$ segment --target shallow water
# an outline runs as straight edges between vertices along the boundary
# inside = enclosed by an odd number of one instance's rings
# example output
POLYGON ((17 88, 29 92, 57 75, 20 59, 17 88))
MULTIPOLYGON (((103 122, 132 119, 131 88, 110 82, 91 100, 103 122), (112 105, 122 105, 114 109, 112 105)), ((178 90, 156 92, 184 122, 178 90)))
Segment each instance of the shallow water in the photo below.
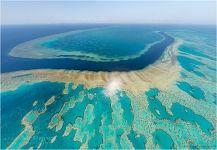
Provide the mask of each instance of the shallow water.
MULTIPOLYGON (((2 147, 6 147, 23 129, 20 123, 23 116, 34 127, 35 132, 28 143, 24 148, 32 147, 36 148, 42 142, 41 148, 80 148, 85 142, 89 148, 116 148, 114 147, 125 148, 129 146, 127 143, 124 143, 125 137, 129 140, 134 148, 145 148, 147 143, 146 136, 144 133, 134 127, 134 121, 138 116, 134 116, 134 109, 131 104, 133 100, 124 92, 118 92, 116 97, 111 98, 107 97, 103 88, 96 88, 86 89, 81 85, 76 86, 78 87, 72 89, 73 83, 69 84, 67 93, 63 94, 64 83, 39 82, 31 85, 24 85, 13 91, 2 93, 3 97, 8 100, 7 105, 3 103, 4 108, 11 107, 14 102, 12 99, 16 96, 21 101, 23 100, 18 95, 28 95, 28 100, 22 105, 16 106, 16 109, 11 109, 10 114, 17 114, 17 108, 18 109, 22 109, 23 114, 18 117, 8 118, 8 111, 4 110, 2 112, 2 119, 4 123, 2 127, 3 130, 2 147), (55 100, 52 104, 48 106, 45 112, 36 117, 33 113, 41 112, 45 108, 43 105, 51 96, 55 96, 55 100), (33 106, 36 95, 40 96, 37 104, 33 106), (24 113, 28 113, 31 109, 34 111, 27 116, 24 113), (16 131, 8 128, 10 127, 20 129, 16 131), (56 139, 52 145, 51 141, 56 135, 56 139), (74 127, 67 131, 67 126, 71 126, 74 127), (49 95, 43 95, 43 93, 52 93, 49 95), (29 89, 22 92, 20 92, 25 89, 29 89), (32 89, 38 89, 33 92, 32 89), (122 136, 128 132, 128 135, 122 136)), ((203 117, 197 114, 190 109, 178 103, 173 103, 171 109, 172 114, 168 113, 165 107, 157 98, 159 93, 162 93, 157 89, 152 89, 146 93, 148 99, 150 112, 154 114, 159 120, 165 120, 175 123, 178 118, 186 122, 190 122, 194 126, 199 125, 202 131, 209 136, 214 128, 213 125, 203 117)), ((162 130, 157 130, 153 133, 155 145, 159 145, 162 148, 170 148, 174 146, 174 143, 170 136, 162 130)), ((19 147, 30 135, 30 131, 27 131, 14 143, 13 148, 19 147)), ((24 100, 27 97, 23 97, 24 100)))
MULTIPOLYGON (((3 91, 1 93, 1 103, 2 127, 1 148, 32 148, 54 148, 58 149, 69 148, 80 149, 89 148, 94 149, 98 148, 111 149, 117 148, 129 149, 136 148, 161 149, 165 148, 184 149, 193 148, 208 149, 206 148, 216 149, 216 90, 215 37, 213 28, 207 27, 194 27, 154 26, 153 30, 161 29, 170 40, 164 47, 175 39, 180 39, 184 41, 178 48, 177 62, 181 69, 179 78, 175 80, 167 87, 163 88, 152 85, 148 89, 144 87, 143 92, 138 94, 134 93, 130 93, 127 89, 118 89, 116 93, 111 96, 106 93, 107 86, 93 87, 88 88, 83 84, 75 85, 71 80, 69 84, 61 82, 48 81, 28 82, 36 75, 25 73, 12 76, 11 81, 19 81, 20 85, 14 89, 3 91), (32 129, 35 131, 32 135, 32 129), (27 123, 28 128, 25 127, 27 123)), ((19 58, 15 58, 7 55, 6 45, 10 45, 10 49, 18 44, 31 39, 37 38, 32 35, 25 39, 20 39, 13 44, 3 42, 3 72, 13 71, 22 69, 45 68, 60 68, 69 60, 38 60, 19 58), (57 64, 58 61, 64 63, 59 66, 57 64)), ((128 67, 123 69, 129 70, 143 68, 146 61, 138 59, 139 63, 135 61, 136 65, 126 62, 128 67)), ((98 70, 102 69, 94 63, 86 64, 81 63, 71 64, 84 70, 92 65, 98 70)), ((156 55, 150 55, 159 60, 164 53, 163 49, 162 54, 156 55)), ((4 87, 7 85, 8 81, 2 81, 4 87)), ((108 71, 109 67, 103 66, 102 68, 108 71)), ((135 84, 131 87, 139 86, 135 84)), ((78 38, 87 38, 82 36, 78 38)), ((113 62, 113 65, 119 65, 113 62)))
POLYGON ((110 58, 118 59, 120 57, 124 57, 128 58, 132 55, 139 54, 143 50, 150 44, 157 41, 161 40, 162 38, 159 33, 150 30, 143 26, 134 27, 132 26, 115 26, 113 27, 101 28, 84 31, 68 34, 61 36, 55 36, 41 42, 40 41, 40 45, 45 48, 53 49, 70 52, 81 52, 86 54, 91 53, 99 56, 104 56, 109 59, 110 58))
POLYGON ((24 86, 26 85, 21 86, 14 91, 9 91, 1 93, 1 104, 2 108, 1 110, 2 118, 2 122, 4 122, 1 127, 2 131, 2 147, 6 147, 9 143, 11 143, 15 136, 16 136, 22 131, 23 127, 24 126, 20 125, 22 119, 26 113, 32 109, 41 109, 41 108, 44 104, 45 100, 46 101, 53 96, 57 96, 61 94, 64 88, 64 84, 62 83, 40 82, 42 83, 37 83, 31 86, 24 86), (32 103, 37 100, 38 102, 37 107, 33 108, 32 107, 32 103))
POLYGON ((170 136, 164 131, 160 129, 157 130, 153 133, 154 143, 160 145, 158 146, 162 149, 172 149, 174 145, 174 143, 170 136))
MULTIPOLYGON (((19 56, 17 56, 13 57, 13 60, 8 62, 8 60, 4 63, 13 63, 18 62, 15 64, 5 64, 6 68, 2 67, 2 72, 14 71, 19 70, 38 69, 42 68, 57 69, 78 70, 83 71, 109 71, 107 72, 116 71, 125 71, 138 70, 143 69, 149 65, 152 64, 158 60, 161 56, 167 47, 168 46, 174 42, 174 39, 165 33, 161 32, 159 34, 165 38, 159 42, 156 42, 159 40, 155 38, 156 43, 148 47, 148 50, 144 53, 142 53, 136 57, 132 57, 130 56, 125 59, 118 60, 112 61, 111 60, 103 62, 104 61, 95 61, 96 57, 94 60, 79 59, 67 58, 48 58, 36 59, 25 58, 19 58, 19 56)), ((19 49, 15 52, 19 54, 19 49)), ((23 52, 24 55, 27 52, 23 52)), ((20 48, 23 49, 27 49, 25 48, 20 48)), ((10 61, 10 57, 9 55, 9 59, 10 61)), ((29 46, 32 47, 32 45, 29 46)), ((116 51, 115 48, 114 51, 116 51)), ((47 50, 42 50, 45 51, 47 50)), ((113 59, 115 58, 110 58, 113 59)))
POLYGON ((212 124, 203 117, 194 113, 192 110, 184 106, 179 104, 180 103, 174 103, 172 106, 171 110, 173 114, 176 119, 180 119, 178 118, 185 120, 183 121, 188 121, 193 123, 197 123, 199 125, 203 132, 207 133, 205 134, 210 134, 210 131, 214 129, 212 124))
POLYGON ((192 86, 186 82, 178 82, 177 85, 180 89, 184 91, 196 99, 200 100, 206 98, 204 97, 204 93, 199 87, 193 86, 192 86))

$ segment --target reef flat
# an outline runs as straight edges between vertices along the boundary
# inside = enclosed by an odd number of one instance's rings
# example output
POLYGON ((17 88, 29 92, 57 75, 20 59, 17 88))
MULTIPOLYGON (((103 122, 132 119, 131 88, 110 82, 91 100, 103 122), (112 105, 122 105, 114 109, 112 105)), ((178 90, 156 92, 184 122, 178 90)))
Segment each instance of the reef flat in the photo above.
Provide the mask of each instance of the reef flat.
POLYGON ((183 30, 172 30, 164 33, 175 39, 173 43, 166 47, 161 56, 153 63, 142 69, 129 71, 81 71, 75 70, 53 69, 22 70, 14 72, 2 73, 1 91, 2 101, 2 148, 17 148, 34 149, 38 148, 47 149, 51 148, 62 149, 66 149, 70 148, 77 149, 112 149, 116 148, 121 149, 210 149, 216 149, 216 70, 215 39, 212 32, 203 32, 183 30))
POLYGON ((17 46, 10 51, 9 55, 16 57, 20 60, 18 64, 16 68, 7 68, 9 69, 13 69, 13 71, 20 70, 28 70, 28 68, 41 69, 46 69, 44 68, 53 69, 65 69, 69 70, 90 71, 104 71, 104 72, 141 70, 159 59, 167 47, 173 43, 174 39, 165 32, 158 32, 152 29, 149 31, 145 28, 138 27, 133 30, 131 26, 124 29, 124 30, 120 27, 114 30, 110 31, 110 28, 102 29, 87 30, 78 32, 82 35, 84 34, 86 36, 76 37, 76 32, 71 32, 63 34, 46 37, 23 43, 17 46), (75 49, 71 49, 72 45, 77 45, 75 44, 79 43, 77 47, 75 49), (41 46, 44 45, 48 45, 54 48, 52 48, 41 46), (105 41, 103 40, 105 35, 107 37, 105 41), (135 39, 132 42, 129 38, 135 39), (82 44, 78 41, 85 41, 82 44), (132 31, 134 34, 130 36, 132 31), (113 38, 117 38, 115 42, 113 38), (82 53, 79 49, 83 49, 82 53), (130 40, 132 43, 128 44, 130 40), (111 47, 108 49, 104 47, 111 47), (111 56, 113 53, 115 57, 111 56), (125 33, 127 38, 124 37, 125 33), (65 44, 62 43, 66 40, 65 44), (121 37, 115 37, 119 35, 121 37), (98 36, 101 37, 98 40, 98 36), (96 37, 97 41, 94 41, 96 37), (77 53, 81 53, 78 56, 77 53), (54 42, 56 44, 51 44, 54 42), (31 66, 27 64, 32 64, 31 66), (23 63, 20 62, 23 60, 23 63), (97 51, 94 49, 98 49, 97 51), (130 33, 127 32, 131 31, 130 33))
POLYGON ((21 71, 10 73, 6 73, 2 75, 3 83, 2 91, 9 89, 14 88, 18 86, 24 82, 33 83, 39 81, 43 81, 45 80, 50 81, 54 81, 54 82, 58 81, 66 83, 73 81, 75 85, 82 84, 88 87, 105 86, 109 83, 114 81, 121 85, 125 90, 131 93, 138 93, 142 92, 148 88, 157 86, 161 89, 167 88, 168 85, 179 77, 179 73, 180 69, 181 69, 176 61, 177 49, 176 51, 177 46, 181 44, 181 41, 177 41, 169 47, 168 47, 164 54, 160 60, 144 69, 136 71, 125 72, 121 72, 115 71, 109 72, 97 71, 99 72, 87 71, 78 71, 56 70, 35 70, 21 71))
POLYGON ((63 58, 71 58, 80 60, 84 60, 106 62, 110 62, 123 60, 134 59, 140 56, 149 50, 150 47, 154 45, 163 41, 165 37, 164 33, 161 33, 152 29, 153 28, 147 28, 142 26, 138 26, 135 28, 131 26, 115 26, 111 27, 97 28, 86 30, 79 30, 48 36, 32 40, 22 43, 16 46, 10 51, 9 55, 16 57, 27 58, 40 59, 63 58))

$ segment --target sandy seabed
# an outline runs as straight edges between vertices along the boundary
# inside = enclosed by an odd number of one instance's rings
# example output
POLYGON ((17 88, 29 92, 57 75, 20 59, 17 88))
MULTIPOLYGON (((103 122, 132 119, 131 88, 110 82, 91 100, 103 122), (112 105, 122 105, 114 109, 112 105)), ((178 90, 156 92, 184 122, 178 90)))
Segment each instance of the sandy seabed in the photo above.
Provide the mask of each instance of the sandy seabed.
MULTIPOLYGON (((36 70, 20 71, 2 74, 2 79, 1 83, 2 87, 2 91, 12 90, 23 84, 32 84, 36 82, 45 81, 58 82, 62 82, 66 83, 64 92, 67 93, 69 83, 73 83, 76 86, 80 84, 84 85, 86 88, 101 87, 106 87, 113 82, 117 82, 121 89, 122 90, 126 91, 128 95, 138 97, 134 100, 138 106, 132 106, 138 109, 134 109, 135 113, 135 116, 140 116, 135 119, 136 129, 139 130, 140 122, 146 122, 147 131, 153 132, 159 125, 153 125, 153 121, 141 120, 149 118, 144 118, 143 112, 146 113, 144 107, 147 107, 147 101, 144 101, 143 97, 139 98, 138 96, 146 91, 150 88, 157 88, 162 91, 166 90, 170 91, 176 83, 177 79, 179 81, 181 68, 176 58, 178 53, 177 48, 182 42, 181 40, 176 40, 173 44, 168 47, 163 54, 160 59, 153 64, 141 70, 125 72, 104 72, 100 71, 98 72, 86 71, 45 69, 36 70)), ((202 111, 197 112, 199 114, 206 117, 214 125, 216 121, 214 116, 210 114, 214 108, 209 105, 205 105, 203 101, 199 102, 194 100, 188 95, 182 100, 183 96, 181 92, 181 96, 176 96, 174 100, 174 98, 167 98, 167 101, 161 101, 166 107, 167 111, 170 113, 171 104, 175 101, 186 104, 190 108, 196 112, 196 110, 200 110, 202 111), (199 108, 203 108, 204 106, 208 112, 204 112, 199 108)), ((21 147, 29 142, 30 138, 34 135, 34 131, 31 124, 24 118, 29 116, 27 115, 23 117, 22 124, 26 127, 9 146, 8 149, 12 146, 17 142, 24 132, 28 132, 28 138, 19 146, 21 147)), ((146 134, 147 136, 147 147, 153 147, 152 138, 148 136, 150 134, 146 134)), ((45 109, 41 112, 44 113, 48 105, 52 104, 52 99, 45 104, 45 109)), ((56 129, 60 128, 63 123, 61 119, 60 122, 56 128, 56 129)), ((209 138, 204 136, 211 141, 213 141, 213 134, 209 138)), ((53 143, 57 137, 53 137, 52 141, 53 143)), ((53 127, 49 124, 48 129, 53 127)), ((165 95, 161 94, 163 95, 159 95, 160 98, 165 95)), ((36 118, 39 114, 36 114, 36 118)), ((68 135, 67 131, 65 134, 68 135)), ((174 94, 174 91, 171 93, 174 94)))
POLYGON ((30 84, 35 82, 46 81, 61 82, 68 83, 72 82, 76 85, 81 84, 85 85, 86 88, 93 87, 105 87, 111 82, 115 81, 120 85, 121 89, 136 95, 147 90, 147 89, 152 87, 156 87, 163 90, 167 88, 174 81, 179 78, 179 72, 181 69, 176 59, 177 51, 177 47, 183 42, 180 40, 176 40, 173 44, 166 49, 163 55, 160 59, 153 64, 141 70, 136 71, 122 72, 106 72, 98 71, 100 72, 87 71, 67 70, 45 69, 22 71, 7 73, 2 73, 2 91, 14 89, 23 83, 30 84))

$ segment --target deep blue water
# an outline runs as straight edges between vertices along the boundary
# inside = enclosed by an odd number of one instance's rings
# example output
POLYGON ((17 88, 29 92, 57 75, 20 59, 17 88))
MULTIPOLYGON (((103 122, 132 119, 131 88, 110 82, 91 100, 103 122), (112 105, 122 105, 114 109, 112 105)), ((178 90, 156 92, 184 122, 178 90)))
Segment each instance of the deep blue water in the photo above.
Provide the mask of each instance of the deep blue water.
MULTIPOLYGON (((76 89, 72 89, 73 82, 69 85, 67 94, 63 94, 64 83, 53 82, 41 82, 30 85, 23 85, 14 90, 1 93, 2 98, 1 101, 2 106, 1 111, 2 117, 1 119, 2 137, 1 147, 6 148, 22 130, 21 119, 30 109, 37 110, 42 109, 44 102, 48 100, 51 96, 56 96, 56 102, 48 107, 47 112, 38 118, 33 125, 36 132, 29 142, 24 148, 28 148, 32 146, 36 147, 39 141, 44 138, 45 142, 41 148, 73 148, 77 149, 81 146, 81 142, 72 140, 76 132, 74 128, 68 137, 61 138, 67 123, 75 124, 77 116, 84 119, 84 113, 88 103, 94 106, 93 116, 95 117, 93 123, 89 125, 84 124, 81 128, 90 132, 95 131, 95 135, 88 141, 89 148, 99 148, 100 143, 108 141, 102 141, 102 135, 99 131, 99 127, 102 126, 101 122, 103 117, 106 117, 103 133, 107 134, 109 127, 112 123, 112 112, 113 110, 110 99, 103 94, 103 88, 98 88, 84 89, 84 85, 78 85, 76 89), (47 130, 48 123, 54 114, 60 111, 64 102, 68 101, 71 98, 75 99, 75 106, 66 113, 61 116, 64 121, 62 129, 57 133, 53 130, 47 130), (54 144, 50 145, 50 140, 54 135, 58 135, 57 140, 54 144), (79 101, 79 92, 84 91, 83 101, 79 101), (97 92, 97 96, 90 100, 87 95, 88 93, 93 95, 97 92), (33 107, 32 104, 37 99, 39 104, 33 107)), ((142 68, 158 59, 161 55, 167 45, 173 41, 171 37, 164 35, 167 39, 163 43, 154 46, 154 48, 143 56, 132 60, 108 63, 94 62, 67 59, 39 60, 18 58, 7 56, 10 49, 20 43, 43 36, 83 28, 97 27, 93 25, 81 26, 75 26, 67 25, 55 26, 51 26, 13 26, 3 27, 2 34, 2 72, 14 71, 22 69, 45 68, 61 68, 68 69, 91 70, 104 70, 108 71, 117 70, 130 70, 142 68), (120 64, 120 67, 113 67, 120 64), (148 57, 148 61, 143 59, 148 57), (75 64, 69 64, 73 62, 75 64)), ((172 114, 168 113, 165 106, 161 103, 161 99, 158 97, 158 93, 163 91, 153 88, 146 92, 148 101, 148 109, 156 119, 170 121, 176 123, 178 119, 199 127, 205 134, 209 135, 213 133, 214 125, 205 118, 182 104, 177 102, 172 104, 171 110, 172 114)), ((137 116, 133 114, 131 100, 123 91, 123 96, 119 96, 119 102, 123 111, 123 115, 115 114, 127 122, 127 126, 131 129, 127 136, 135 148, 145 148, 146 140, 146 136, 137 131, 133 127, 133 121, 137 116)), ((162 148, 173 148, 175 141, 170 137, 170 133, 158 128, 153 135, 154 143, 157 144, 162 148)), ((177 82, 177 86, 182 90, 198 100, 204 100, 205 96, 202 88, 193 85, 183 81, 177 82)), ((183 56, 178 56, 178 60, 183 68, 200 76, 202 73, 198 72, 198 68, 204 64, 196 60, 183 56)), ((188 27, 155 26, 156 30, 161 30, 163 35, 167 29, 181 29, 185 28, 189 30, 197 30, 203 33, 202 27, 188 27)), ((121 149, 120 139, 121 135, 125 132, 122 128, 115 128, 114 134, 109 135, 112 137, 116 136, 116 143, 121 149)), ((185 47, 180 50, 194 54, 196 50, 189 50, 185 47)), ((200 53, 196 53, 197 56, 207 57, 200 53)), ((26 74, 21 76, 27 76, 32 74, 26 74)), ((183 72, 182 76, 187 76, 183 72)), ((109 148, 113 145, 107 145, 109 148)), ((83 143, 88 139, 85 138, 83 143)))
MULTIPOLYGON (((17 25, 12 26, 2 26, 1 57, 1 63, 2 65, 1 72, 10 72, 19 70, 40 69, 70 69, 79 70, 102 71, 122 71, 137 70, 142 69, 152 63, 156 61, 162 54, 165 48, 172 43, 174 39, 164 33, 161 34, 167 39, 155 45, 146 53, 140 57, 135 59, 119 61, 120 62, 98 62, 79 60, 67 59, 63 58, 59 59, 33 59, 19 58, 8 56, 8 54, 12 48, 19 44, 30 40, 49 35, 61 33, 75 30, 95 28, 98 27, 104 27, 109 25, 27 25, 17 25)), ((137 28, 142 26, 153 31, 162 31, 162 32, 174 30, 180 30, 193 31, 203 33, 211 33, 215 32, 215 26, 198 26, 184 25, 180 26, 176 25, 121 25, 124 26, 128 26, 132 27, 137 28)))
MULTIPOLYGON (((136 70, 141 69, 156 61, 161 55, 166 47, 171 44, 174 40, 173 38, 164 33, 160 33, 166 38, 162 42, 152 46, 150 50, 139 58, 129 60, 125 60, 116 62, 97 62, 80 60, 66 59, 39 59, 41 60, 33 59, 19 58, 8 56, 8 54, 13 47, 20 43, 47 35, 64 32, 74 30, 92 28, 97 27, 97 25, 76 25, 78 26, 72 25, 73 26, 67 25, 48 25, 44 26, 3 26, 2 29, 2 57, 1 61, 2 65, 1 72, 8 72, 20 70, 37 69, 43 69, 47 68, 52 69, 71 69, 80 70, 103 71, 123 71, 136 70)), ((168 26, 155 26, 147 25, 147 29, 150 28, 150 30, 164 30, 168 28, 168 26)), ((102 26, 104 25, 99 25, 102 26)))
POLYGON ((70 31, 74 30, 87 29, 98 27, 103 27, 107 25, 4 25, 6 26, 1 26, 2 30, 1 31, 1 72, 8 72, 20 70, 24 70, 40 68, 55 68, 54 65, 61 62, 57 60, 55 64, 54 62, 56 61, 42 60, 26 59, 8 56, 8 54, 12 48, 21 43, 41 37, 43 37, 49 35, 61 33, 70 31))

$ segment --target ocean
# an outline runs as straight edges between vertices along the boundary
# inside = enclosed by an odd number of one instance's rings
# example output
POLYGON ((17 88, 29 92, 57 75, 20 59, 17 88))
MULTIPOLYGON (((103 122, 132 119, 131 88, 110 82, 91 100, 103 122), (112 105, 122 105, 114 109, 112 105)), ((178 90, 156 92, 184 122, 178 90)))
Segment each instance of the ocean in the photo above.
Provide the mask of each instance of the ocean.
MULTIPOLYGON (((56 58, 42 59, 13 57, 8 55, 11 49, 24 42, 56 34, 84 29, 86 31, 97 28, 106 28, 110 25, 34 25, 22 26, 2 26, 1 73, 2 77, 1 106, 1 148, 42 148, 47 149, 52 148, 61 149, 65 148, 116 149, 142 149, 146 148, 153 149, 196 149, 216 149, 216 107, 217 101, 216 94, 216 47, 215 26, 185 25, 144 25, 145 30, 158 31, 164 38, 160 41, 153 44, 143 54, 133 58, 128 57, 124 60, 112 61, 101 61, 66 58, 56 58), (164 58, 172 58, 172 62, 166 62, 164 58), (175 48, 170 46, 175 43, 179 43, 175 48), (171 53, 175 53, 175 58, 171 57, 171 53), (43 69, 43 71, 35 70, 31 69, 43 69), (61 71, 55 69, 66 69, 61 71), (150 69, 145 69, 151 65, 150 69), (87 70, 92 72, 82 72, 87 70)), ((52 41, 47 41, 40 46, 45 48, 56 49, 63 51, 72 51, 71 46, 76 46, 78 51, 84 51, 88 53, 98 44, 88 43, 93 34, 88 32, 88 36, 80 35, 75 40, 73 35, 52 41), (79 44, 80 39, 87 40, 85 43, 79 44), (68 40, 70 46, 64 44, 64 40, 68 40), (78 45, 73 45, 74 41, 78 45)), ((126 56, 131 56, 140 51, 141 42, 136 40, 140 46, 130 49, 134 42, 128 43, 127 47, 121 46, 124 38, 116 33, 108 36, 109 41, 117 42, 112 48, 119 50, 114 57, 122 56, 126 47, 131 50, 126 56)), ((141 27, 143 25, 111 25, 135 28, 141 27)), ((114 49, 112 53, 108 52, 104 54, 109 59, 115 51, 114 49)), ((101 56, 103 51, 98 46, 96 53, 101 56)), ((102 37, 94 39, 100 44, 102 37)), ((139 34, 138 38, 144 35, 139 34)))

